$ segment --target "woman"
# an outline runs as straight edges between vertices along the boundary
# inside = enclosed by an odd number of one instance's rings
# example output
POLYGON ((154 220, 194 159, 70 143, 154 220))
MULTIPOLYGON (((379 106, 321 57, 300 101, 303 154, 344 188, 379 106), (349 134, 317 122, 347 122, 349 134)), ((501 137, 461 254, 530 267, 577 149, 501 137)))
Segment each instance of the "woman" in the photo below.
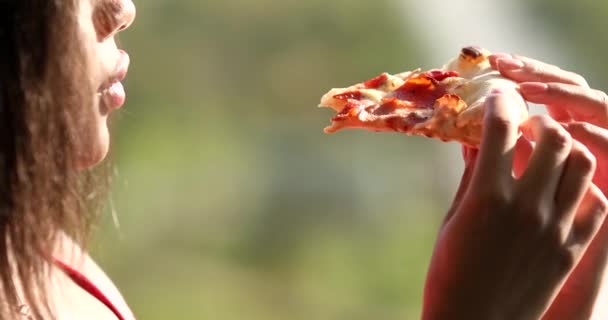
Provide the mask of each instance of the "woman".
POLYGON ((75 243, 83 243, 87 235, 92 207, 89 200, 96 195, 98 183, 86 169, 98 164, 107 154, 109 137, 106 122, 109 113, 123 104, 125 97, 120 81, 126 74, 129 62, 127 54, 116 47, 114 36, 133 22, 135 11, 133 2, 124 0, 2 0, 0 4, 0 70, 0 191, 0 279, 0 300, 4 302, 0 310, 2 319, 18 319, 22 316, 40 319, 134 319, 117 290, 86 254, 81 253, 75 243))
MULTIPOLYGON (((128 55, 115 47, 114 36, 133 22, 135 10, 131 0, 1 0, 0 5, 0 166, 0 234, 0 298, 3 302, 0 312, 1 319, 133 319, 133 315, 112 283, 81 248, 87 237, 92 209, 89 200, 99 195, 98 182, 89 177, 89 169, 99 163, 107 154, 109 137, 106 122, 109 113, 124 104, 125 94, 120 83, 128 68, 128 55)), ((510 119, 509 107, 513 102, 507 93, 496 93, 491 99, 483 143, 478 158, 473 150, 466 151, 468 166, 458 195, 442 229, 428 277, 425 301, 425 319, 488 319, 495 315, 511 315, 523 319, 540 317, 558 293, 569 272, 574 268, 605 216, 607 201, 591 182, 596 162, 584 145, 571 138, 563 128, 548 118, 536 118, 524 125, 526 139, 541 137, 535 150, 523 138, 517 143, 517 126, 510 119), (520 180, 540 183, 529 186, 525 197, 515 197, 515 184, 511 178, 511 160, 514 156, 520 180), (548 171, 524 172, 531 152, 530 168, 540 166, 547 161, 554 163, 548 171), (547 207, 525 207, 526 199, 546 200, 547 207), (518 232, 518 246, 513 246, 506 231, 518 232), (567 243, 560 236, 567 234, 577 236, 567 243), (455 268, 446 268, 445 257, 455 268), (542 241, 548 233, 554 241, 542 241), (481 246, 478 239, 487 240, 481 246), (547 247, 532 247, 537 243, 547 247), (542 252, 542 259, 534 258, 542 252), (560 206, 552 205, 559 199, 560 206)), ((590 259, 581 273, 603 266, 600 260, 590 259)), ((583 275, 576 281, 594 291, 599 287, 583 275)), ((593 293, 585 294, 581 300, 593 298, 593 293)), ((596 250, 606 250, 601 242, 596 250)), ((560 307, 553 303, 550 310, 560 307)))

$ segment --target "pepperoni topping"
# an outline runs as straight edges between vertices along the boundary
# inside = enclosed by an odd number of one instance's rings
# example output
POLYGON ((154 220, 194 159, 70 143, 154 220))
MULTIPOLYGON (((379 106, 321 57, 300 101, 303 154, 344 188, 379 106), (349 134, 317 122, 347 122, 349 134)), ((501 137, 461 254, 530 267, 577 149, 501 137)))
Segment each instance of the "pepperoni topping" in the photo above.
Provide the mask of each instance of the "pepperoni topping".
POLYGON ((414 126, 419 123, 427 121, 430 117, 425 117, 413 112, 404 117, 397 115, 389 117, 386 121, 387 126, 392 129, 396 131, 407 132, 414 126))
POLYGON ((428 120, 429 119, 428 117, 424 117, 416 113, 410 113, 406 118, 406 119, 409 123, 416 124, 424 122, 428 120))
POLYGON ((352 99, 359 100, 362 98, 362 95, 360 91, 356 90, 357 91, 350 91, 339 94, 333 96, 334 99, 343 100, 348 100, 352 99))
POLYGON ((433 70, 427 72, 424 74, 435 80, 439 82, 447 78, 452 77, 458 77, 459 75, 457 72, 453 71, 433 70))
POLYGON ((445 89, 440 87, 435 79, 425 74, 423 74, 407 80, 400 88, 396 89, 392 96, 400 100, 404 100, 408 101, 417 108, 432 108, 436 100, 446 93, 445 89))
POLYGON ((390 98, 386 98, 382 99, 382 103, 374 112, 374 114, 381 115, 389 114, 393 112, 398 109, 404 109, 408 108, 410 109, 417 108, 411 102, 397 99, 395 96, 390 98))
POLYGON ((376 89, 383 85, 388 79, 388 74, 386 73, 382 73, 382 74, 374 78, 368 80, 364 82, 363 83, 366 88, 375 89, 376 89))
POLYGON ((361 103, 351 101, 346 104, 340 112, 335 115, 332 119, 332 121, 343 121, 348 120, 348 119, 353 117, 357 117, 361 103))
POLYGON ((365 128, 378 131, 389 131, 410 132, 415 125, 429 120, 432 116, 434 107, 443 102, 451 105, 451 101, 437 100, 445 96, 444 100, 452 97, 446 93, 450 85, 442 80, 452 77, 458 77, 458 73, 453 71, 431 70, 406 79, 404 84, 391 92, 387 92, 379 103, 374 103, 373 99, 366 99, 362 92, 363 84, 367 88, 377 88, 384 85, 389 80, 389 75, 385 73, 359 84, 354 88, 348 89, 344 92, 334 95, 333 98, 341 101, 340 105, 344 104, 340 111, 332 118, 332 126, 325 129, 325 132, 334 132, 346 128, 365 128))

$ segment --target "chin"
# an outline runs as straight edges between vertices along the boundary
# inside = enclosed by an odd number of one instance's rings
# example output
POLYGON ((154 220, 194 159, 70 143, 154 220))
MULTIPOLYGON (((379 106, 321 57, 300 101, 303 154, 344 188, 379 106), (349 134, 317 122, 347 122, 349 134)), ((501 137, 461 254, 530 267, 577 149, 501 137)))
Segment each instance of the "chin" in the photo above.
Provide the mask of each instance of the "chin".
POLYGON ((77 165, 79 169, 88 169, 93 167, 97 165, 103 161, 106 157, 108 153, 109 149, 110 142, 109 135, 109 131, 105 122, 99 125, 99 129, 94 137, 92 137, 91 142, 87 146, 83 146, 83 150, 80 153, 77 160, 77 165))

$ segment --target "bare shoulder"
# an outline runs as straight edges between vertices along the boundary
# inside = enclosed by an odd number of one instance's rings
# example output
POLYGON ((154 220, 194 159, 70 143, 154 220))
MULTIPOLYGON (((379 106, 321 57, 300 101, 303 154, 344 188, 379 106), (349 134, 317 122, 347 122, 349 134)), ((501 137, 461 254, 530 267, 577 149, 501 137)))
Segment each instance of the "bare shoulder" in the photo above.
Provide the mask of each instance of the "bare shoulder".
MULTIPOLYGON (((63 262, 79 272, 92 282, 110 301, 120 312, 126 319, 131 320, 135 319, 131 311, 122 295, 116 286, 98 264, 92 259, 90 255, 81 248, 70 238, 66 235, 62 236, 57 250, 54 254, 55 258, 63 262)), ((63 311, 77 312, 81 315, 73 315, 75 319, 97 319, 101 320, 110 319, 115 320, 116 316, 104 305, 96 298, 81 288, 75 283, 64 273, 59 268, 55 268, 51 273, 52 279, 52 287, 54 304, 58 314, 63 314, 63 311)), ((72 317, 63 317, 60 319, 67 319, 72 317)))

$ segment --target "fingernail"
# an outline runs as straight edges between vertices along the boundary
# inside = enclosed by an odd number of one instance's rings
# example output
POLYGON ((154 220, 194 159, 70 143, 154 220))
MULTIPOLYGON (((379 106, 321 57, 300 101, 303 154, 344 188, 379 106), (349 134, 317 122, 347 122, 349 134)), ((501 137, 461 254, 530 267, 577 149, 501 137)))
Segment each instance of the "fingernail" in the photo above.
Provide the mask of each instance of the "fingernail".
POLYGON ((499 69, 508 70, 515 70, 520 69, 524 67, 524 63, 522 61, 510 58, 500 58, 497 60, 497 64, 499 69))
POLYGON ((547 91, 548 87, 549 86, 545 83, 535 82, 525 82, 527 83, 523 83, 519 84, 519 89, 522 94, 527 95, 531 95, 543 93, 547 91))

